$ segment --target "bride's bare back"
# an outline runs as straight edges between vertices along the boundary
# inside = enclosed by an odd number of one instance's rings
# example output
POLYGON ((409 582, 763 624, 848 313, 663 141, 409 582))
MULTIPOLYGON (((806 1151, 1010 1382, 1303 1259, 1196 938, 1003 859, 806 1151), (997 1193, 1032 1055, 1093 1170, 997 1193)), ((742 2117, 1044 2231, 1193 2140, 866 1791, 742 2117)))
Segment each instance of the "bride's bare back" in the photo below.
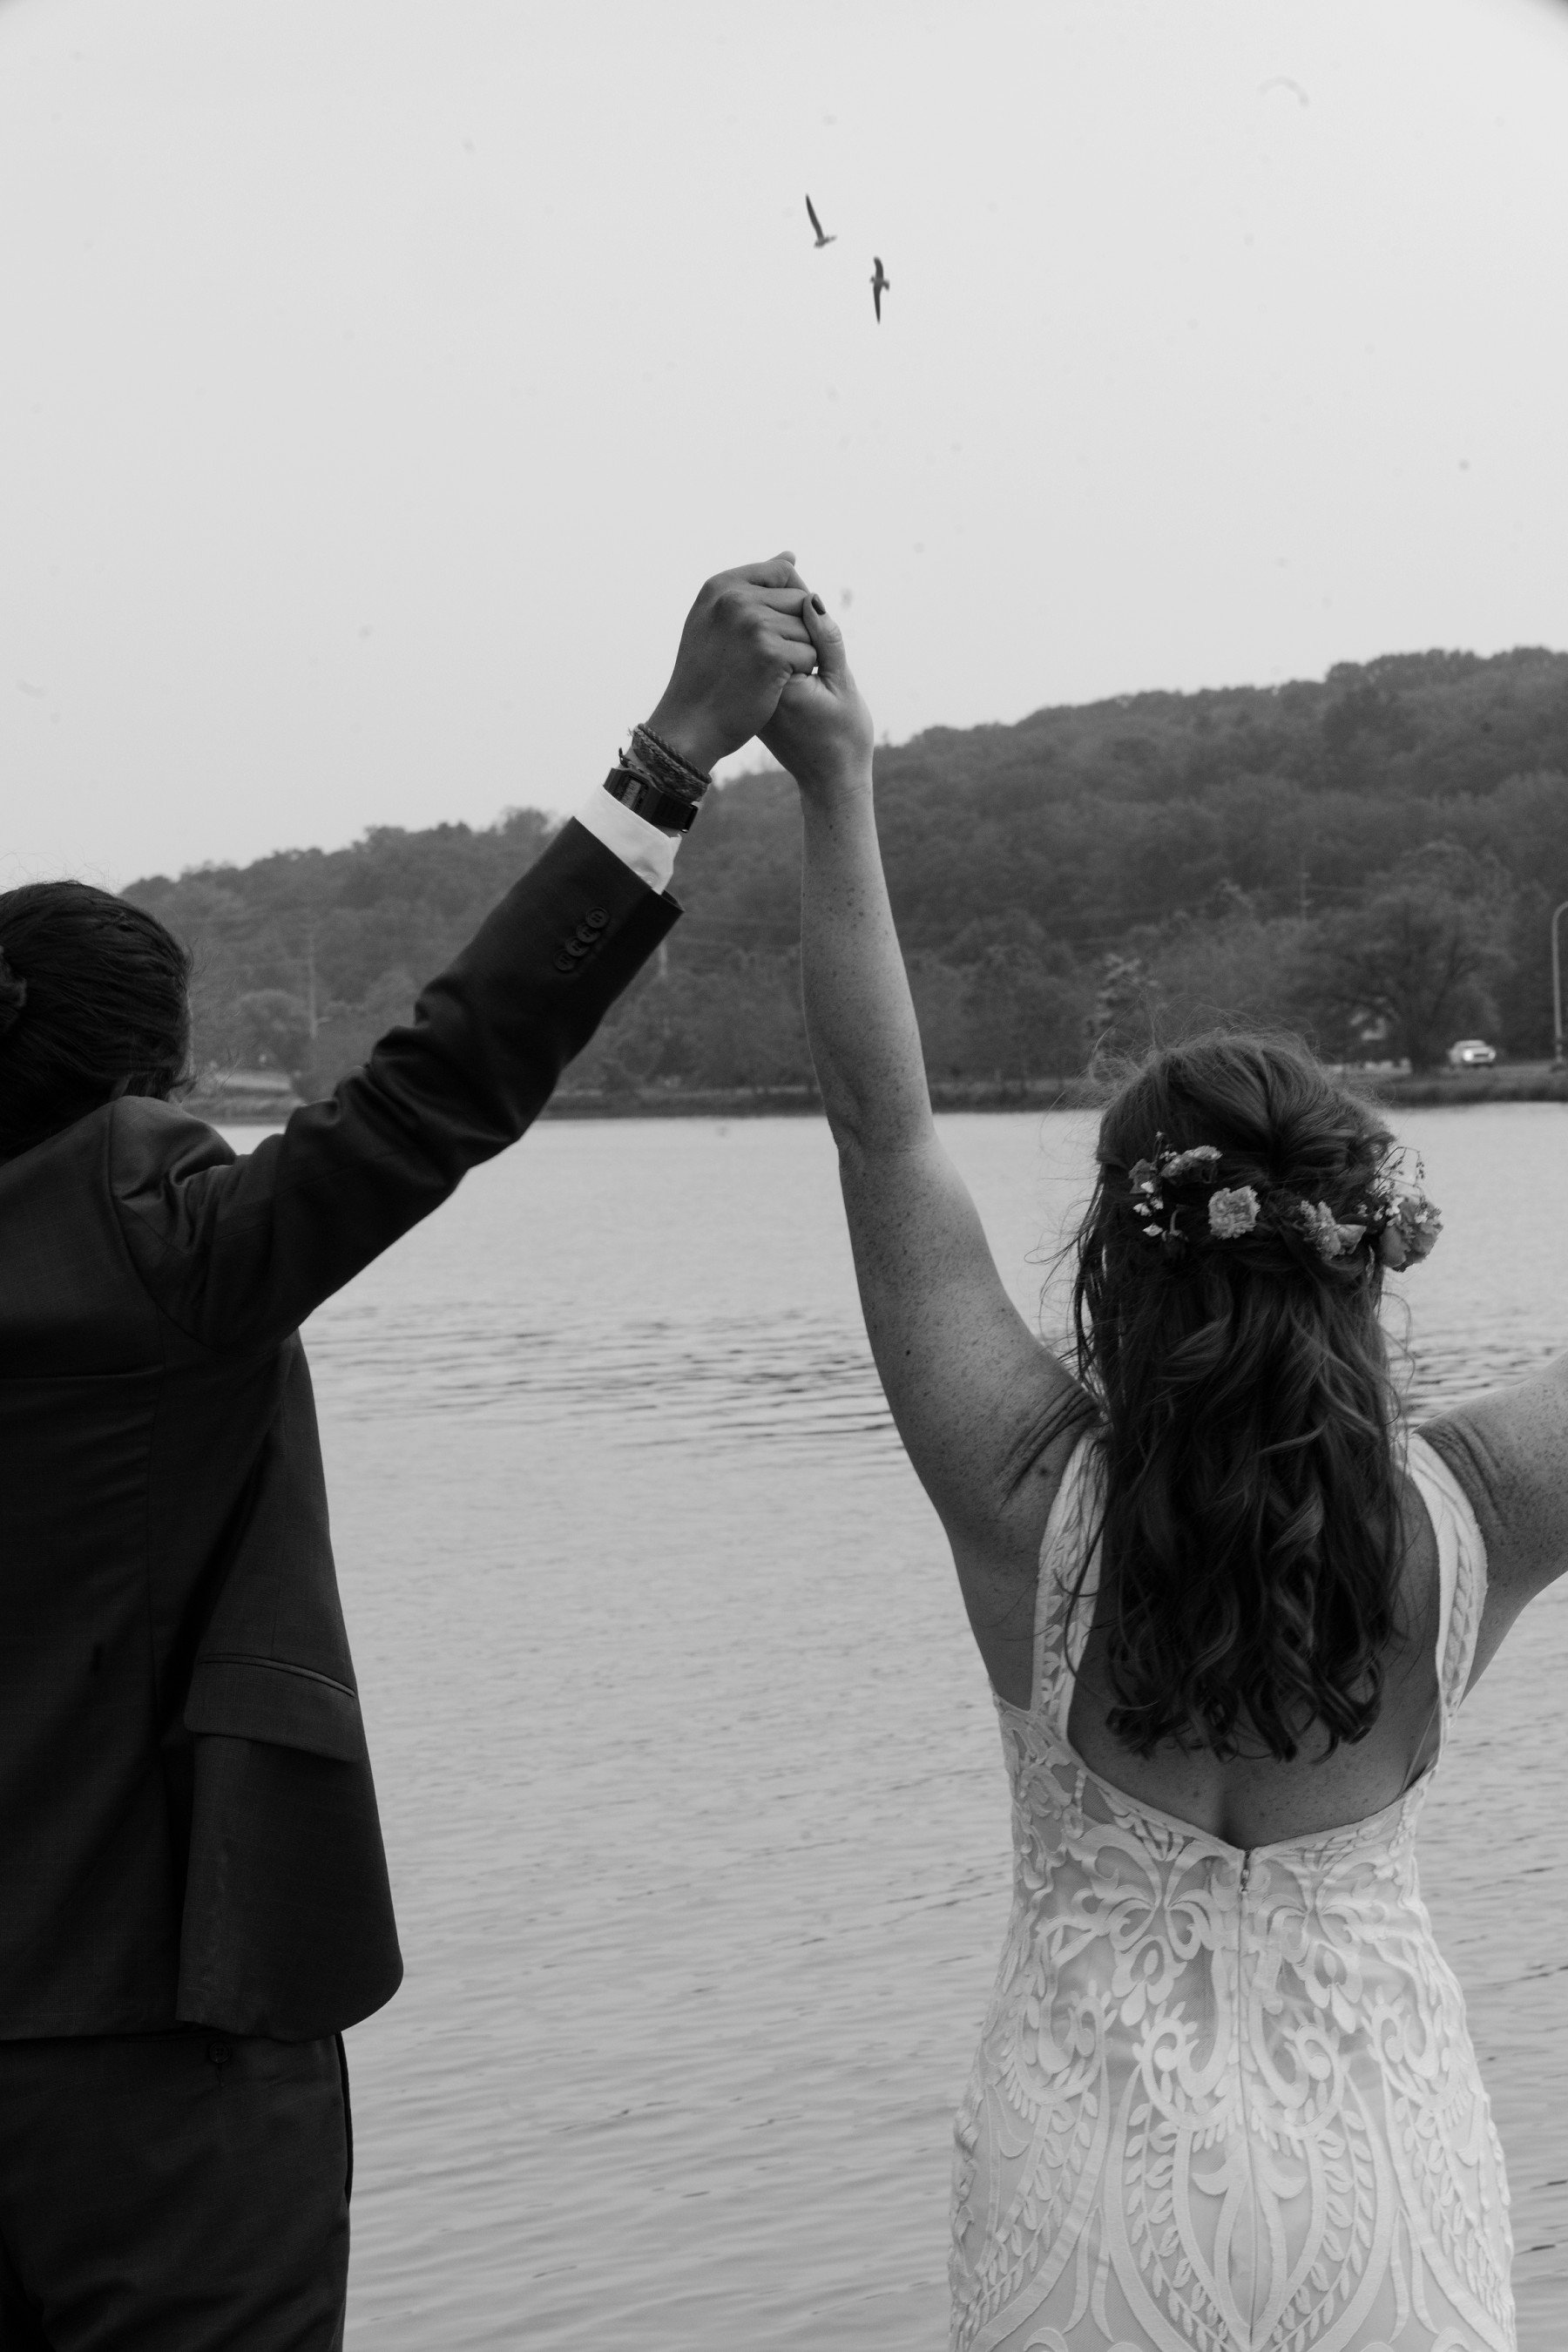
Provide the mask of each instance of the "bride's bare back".
POLYGON ((1269 1844, 1357 1821, 1392 1803, 1433 1759, 1438 1746, 1438 1683, 1435 1652, 1439 1600, 1436 1548, 1429 1518, 1412 1484, 1405 1487, 1405 1559, 1397 1615, 1404 1633, 1385 1658, 1380 1714, 1364 1739, 1329 1749, 1327 1731, 1320 1723, 1303 1737, 1297 1759, 1279 1761, 1254 1739, 1242 1743, 1257 1751, 1226 1760, 1166 1742, 1147 1759, 1127 1748, 1110 1730, 1107 1718, 1115 1700, 1106 1666, 1106 1609, 1100 1607, 1079 1663, 1068 1722, 1068 1739, 1085 1762, 1101 1777, 1142 1801, 1243 1849, 1269 1844))
MULTIPOLYGON (((1111 1731, 1107 1718, 1115 1701, 1106 1664, 1108 1610, 1100 1599, 1079 1664, 1068 1725, 1070 1743, 1093 1771, 1139 1799, 1243 1848, 1264 1844, 1356 1821, 1391 1802, 1434 1760, 1438 1744, 1436 1670, 1433 1655, 1438 1609, 1437 1558, 1430 1520, 1411 1481, 1403 1483, 1404 1566, 1396 1614, 1402 1633, 1385 1656, 1383 1706, 1366 1738, 1327 1753, 1327 1733, 1319 1725, 1289 1763, 1262 1752, 1228 1760, 1165 1744, 1147 1759, 1131 1751, 1111 1731)), ((1525 1604, 1568 1568, 1568 1359, 1538 1380, 1493 1393, 1424 1429, 1423 1433, 1456 1475, 1476 1515, 1488 1555, 1487 1597, 1469 1685, 1479 1677, 1525 1604)), ((977 1631, 978 1644, 998 1694, 1016 1705, 1027 1705, 1028 1664, 1011 1639, 1000 1643, 977 1631)), ((1042 1476, 1037 1495, 1048 1511, 1059 1474, 1042 1476)))

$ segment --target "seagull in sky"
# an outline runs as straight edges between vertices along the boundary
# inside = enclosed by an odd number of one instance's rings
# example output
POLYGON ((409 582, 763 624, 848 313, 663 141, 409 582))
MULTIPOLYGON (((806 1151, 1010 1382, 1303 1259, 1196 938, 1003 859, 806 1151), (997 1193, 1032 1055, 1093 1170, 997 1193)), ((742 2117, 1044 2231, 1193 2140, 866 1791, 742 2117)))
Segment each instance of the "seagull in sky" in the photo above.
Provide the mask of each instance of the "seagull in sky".
POLYGON ((883 292, 890 288, 890 280, 885 275, 880 257, 874 257, 874 273, 870 282, 872 289, 877 320, 879 325, 881 313, 881 297, 883 292))
POLYGON ((837 240, 837 233, 831 236, 824 232, 808 194, 805 198, 807 214, 815 235, 816 247, 820 249, 837 240))

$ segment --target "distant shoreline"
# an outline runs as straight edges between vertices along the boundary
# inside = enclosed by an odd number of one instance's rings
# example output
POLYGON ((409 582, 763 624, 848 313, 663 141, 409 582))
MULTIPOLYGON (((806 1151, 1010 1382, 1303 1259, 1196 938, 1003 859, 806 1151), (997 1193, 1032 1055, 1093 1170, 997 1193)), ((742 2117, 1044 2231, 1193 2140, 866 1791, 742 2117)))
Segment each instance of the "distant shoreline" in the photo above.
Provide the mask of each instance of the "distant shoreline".
MULTIPOLYGON (((821 1116, 821 1100, 816 1087, 797 1087, 720 1089, 658 1087, 608 1090, 584 1088, 557 1092, 541 1115, 547 1119, 821 1116)), ((1349 1068, 1342 1075, 1390 1107, 1439 1107, 1531 1101, 1568 1103, 1568 1070, 1553 1071, 1550 1064, 1521 1062, 1486 1069, 1413 1075, 1349 1068)), ((1080 1076, 1012 1083, 931 1083, 932 1106, 939 1111, 1038 1112, 1095 1108, 1103 1094, 1095 1081, 1080 1076)), ((291 1098, 265 1108, 241 1093, 227 1097, 220 1094, 192 1096, 184 1106, 195 1116, 219 1125, 278 1125, 299 1103, 291 1098)))
MULTIPOLYGON (((724 1090, 653 1087, 611 1092, 584 1089, 556 1094, 543 1117, 583 1118, 821 1115, 820 1097, 813 1087, 724 1090)), ((1384 1103, 1426 1107, 1531 1101, 1568 1103, 1568 1069, 1553 1072, 1549 1063, 1518 1063, 1480 1069, 1414 1075, 1349 1067, 1342 1075, 1384 1103)), ((1104 1087, 1082 1076, 1008 1083, 931 1081, 931 1100, 936 1111, 1039 1111, 1096 1108, 1104 1097, 1104 1087)))
POLYGON ((1568 1102, 1568 1068, 1555 1071, 1548 1062, 1499 1064, 1490 1068, 1413 1075, 1352 1071, 1346 1075, 1361 1079, 1378 1098, 1388 1103, 1424 1106, 1464 1105, 1525 1101, 1568 1102))

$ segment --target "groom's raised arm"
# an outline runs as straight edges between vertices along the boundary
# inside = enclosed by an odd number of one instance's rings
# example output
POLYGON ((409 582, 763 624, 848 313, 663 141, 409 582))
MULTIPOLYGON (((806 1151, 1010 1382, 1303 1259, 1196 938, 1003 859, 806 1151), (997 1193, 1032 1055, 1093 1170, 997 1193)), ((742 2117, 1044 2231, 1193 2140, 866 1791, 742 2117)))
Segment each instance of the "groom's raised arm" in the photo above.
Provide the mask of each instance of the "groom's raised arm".
POLYGON ((542 1110, 563 1070, 679 916, 665 882, 690 806, 680 808, 683 780, 699 793, 706 769, 767 723, 786 678, 816 660, 790 557, 710 580, 689 615, 670 686, 638 742, 647 757, 618 768, 500 903, 456 960, 420 992, 412 1024, 391 1030, 327 1099, 304 1107, 252 1153, 238 1159, 212 1129, 167 1104, 129 1097, 114 1108, 110 1142, 112 1185, 122 1233, 143 1285, 164 1314, 186 1335, 216 1349, 270 1345, 453 1192, 466 1171, 516 1140, 542 1110))

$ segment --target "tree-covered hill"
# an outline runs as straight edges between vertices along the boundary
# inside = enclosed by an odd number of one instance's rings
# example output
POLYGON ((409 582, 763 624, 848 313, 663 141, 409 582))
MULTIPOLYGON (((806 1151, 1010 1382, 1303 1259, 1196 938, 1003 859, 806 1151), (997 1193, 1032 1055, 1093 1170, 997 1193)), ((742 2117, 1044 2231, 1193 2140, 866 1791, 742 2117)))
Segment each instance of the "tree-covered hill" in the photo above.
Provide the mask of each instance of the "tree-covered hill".
MULTIPOLYGON (((984 1079, 1063 1075, 1080 1066, 1100 1039, 1126 1045, 1215 1016, 1290 1021, 1336 1054, 1434 1061, 1458 1035, 1479 1032, 1519 1056, 1550 1050, 1549 918, 1568 891, 1568 655, 1528 648, 1487 659, 1458 653, 1394 656, 1280 688, 1143 694, 1037 713, 1015 726, 933 730, 877 755, 878 803, 889 875, 934 1075, 984 1079)), ((376 829, 348 850, 300 852, 137 883, 127 895, 155 909, 195 947, 197 1061, 288 1070, 303 1087, 323 1087, 361 1056, 547 837, 549 820, 524 809, 490 828, 376 829)), ((798 819, 789 780, 759 772, 714 793, 680 855, 677 887, 689 916, 577 1067, 583 1084, 783 1085, 809 1074, 797 999, 798 819)))

